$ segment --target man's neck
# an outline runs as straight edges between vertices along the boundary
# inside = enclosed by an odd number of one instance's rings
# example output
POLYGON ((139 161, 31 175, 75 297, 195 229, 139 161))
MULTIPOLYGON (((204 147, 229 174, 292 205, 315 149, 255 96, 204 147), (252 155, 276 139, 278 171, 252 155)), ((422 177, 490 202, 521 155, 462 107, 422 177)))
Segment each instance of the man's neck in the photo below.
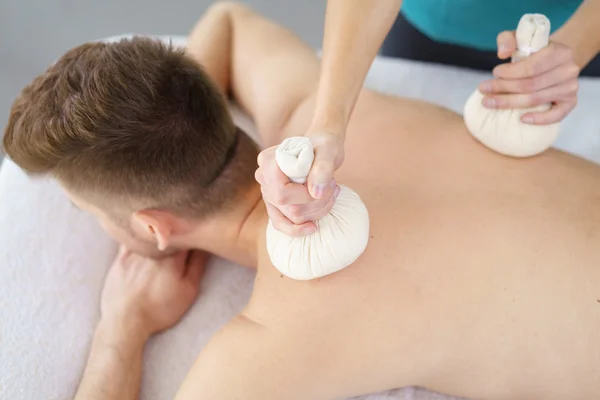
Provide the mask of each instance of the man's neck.
POLYGON ((248 267, 255 268, 258 257, 258 247, 265 230, 268 219, 268 215, 261 194, 259 185, 255 186, 242 195, 236 204, 235 209, 223 215, 218 216, 212 220, 201 222, 197 230, 181 245, 185 247, 199 248, 218 256, 248 267))
POLYGON ((254 204, 250 209, 246 217, 240 225, 240 227, 236 242, 236 247, 247 254, 247 256, 249 263, 242 263, 245 265, 255 268, 257 264, 260 239, 264 234, 266 225, 268 220, 268 216, 265 205, 262 199, 262 196, 258 195, 254 204))

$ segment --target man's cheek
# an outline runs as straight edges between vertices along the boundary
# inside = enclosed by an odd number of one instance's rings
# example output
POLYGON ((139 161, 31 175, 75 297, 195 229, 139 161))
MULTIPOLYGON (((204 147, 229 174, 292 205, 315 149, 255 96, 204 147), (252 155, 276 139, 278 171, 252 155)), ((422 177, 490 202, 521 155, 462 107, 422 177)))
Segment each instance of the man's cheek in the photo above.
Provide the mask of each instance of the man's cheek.
POLYGON ((129 238, 129 235, 126 235, 124 231, 118 228, 112 224, 108 223, 101 219, 99 219, 99 222, 104 231, 111 237, 117 241, 125 245, 129 238))
POLYGON ((160 259, 165 257, 169 257, 174 255, 178 252, 170 249, 162 251, 158 250, 158 248, 147 243, 139 242, 131 243, 131 245, 124 244, 129 250, 145 257, 156 259, 160 259))
POLYGON ((173 255, 177 252, 169 249, 162 251, 158 250, 156 243, 143 240, 137 237, 131 232, 129 232, 113 224, 102 221, 101 224, 104 230, 114 239, 131 251, 146 257, 155 258, 157 259, 173 255))

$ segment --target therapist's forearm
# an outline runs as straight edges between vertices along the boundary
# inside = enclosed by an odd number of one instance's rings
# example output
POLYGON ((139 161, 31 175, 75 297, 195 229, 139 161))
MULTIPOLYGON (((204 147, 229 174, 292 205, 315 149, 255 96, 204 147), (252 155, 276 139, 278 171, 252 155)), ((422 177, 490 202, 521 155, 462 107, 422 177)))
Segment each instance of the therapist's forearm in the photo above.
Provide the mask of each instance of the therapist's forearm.
POLYGON ((575 61, 581 69, 584 67, 597 55, 600 50, 600 0, 585 0, 571 18, 558 30, 552 36, 552 40, 559 42, 568 46, 573 50, 575 61))
POLYGON ((142 368, 143 350, 149 336, 148 334, 125 321, 123 323, 115 321, 101 321, 96 329, 87 365, 76 396, 74 400, 133 400, 139 398, 139 394, 142 368))
POLYGON ((311 130, 343 134, 369 69, 382 43, 395 20, 401 6, 402 0, 329 0, 327 7, 321 73, 315 113, 311 130))

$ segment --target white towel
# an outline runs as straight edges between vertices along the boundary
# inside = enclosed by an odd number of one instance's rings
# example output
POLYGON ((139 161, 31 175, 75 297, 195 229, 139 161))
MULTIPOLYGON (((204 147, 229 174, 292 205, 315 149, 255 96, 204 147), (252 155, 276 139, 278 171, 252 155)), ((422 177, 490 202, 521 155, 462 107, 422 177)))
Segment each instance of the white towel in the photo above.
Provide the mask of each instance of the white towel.
MULTIPOLYGON (((59 400, 72 398, 85 363, 92 332, 99 313, 99 297, 104 275, 116 251, 116 245, 108 239, 91 216, 72 207, 56 183, 48 180, 30 180, 12 162, 6 161, 0 170, 0 399, 23 400, 59 400)), ((213 259, 204 279, 199 299, 182 321, 175 328, 152 339, 145 356, 141 398, 145 400, 160 400, 171 399, 198 353, 215 331, 240 310, 247 301, 252 290, 253 272, 225 261, 213 259)), ((387 93, 425 99, 460 112, 465 101, 473 89, 487 74, 399 60, 377 59, 367 79, 367 85, 387 93)), ((594 104, 600 96, 600 80, 582 79, 579 106, 563 124, 564 132, 557 146, 600 162, 600 117, 594 104)), ((447 400, 451 399, 419 389, 407 388, 360 398, 364 400, 447 400)), ((249 132, 253 132, 249 118, 236 114, 236 124, 249 132)), ((184 38, 175 38, 174 43, 184 43, 184 38)))
POLYGON ((314 160, 314 150, 311 142, 308 137, 296 137, 284 140, 278 147, 276 151, 276 160, 278 165, 281 170, 292 182, 304 184, 306 181, 314 160))

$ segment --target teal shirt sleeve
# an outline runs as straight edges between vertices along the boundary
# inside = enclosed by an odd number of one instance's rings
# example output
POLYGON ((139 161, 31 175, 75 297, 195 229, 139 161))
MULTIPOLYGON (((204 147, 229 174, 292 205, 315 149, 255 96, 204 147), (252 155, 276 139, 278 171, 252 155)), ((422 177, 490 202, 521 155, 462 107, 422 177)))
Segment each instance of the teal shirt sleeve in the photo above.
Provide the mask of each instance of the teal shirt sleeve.
POLYGON ((571 16, 581 4, 583 0, 404 0, 401 11, 410 22, 425 35, 439 42, 469 47, 481 50, 496 51, 496 38, 499 33, 506 30, 515 30, 522 15, 528 13, 541 13, 550 19, 552 32, 561 27, 571 16))

